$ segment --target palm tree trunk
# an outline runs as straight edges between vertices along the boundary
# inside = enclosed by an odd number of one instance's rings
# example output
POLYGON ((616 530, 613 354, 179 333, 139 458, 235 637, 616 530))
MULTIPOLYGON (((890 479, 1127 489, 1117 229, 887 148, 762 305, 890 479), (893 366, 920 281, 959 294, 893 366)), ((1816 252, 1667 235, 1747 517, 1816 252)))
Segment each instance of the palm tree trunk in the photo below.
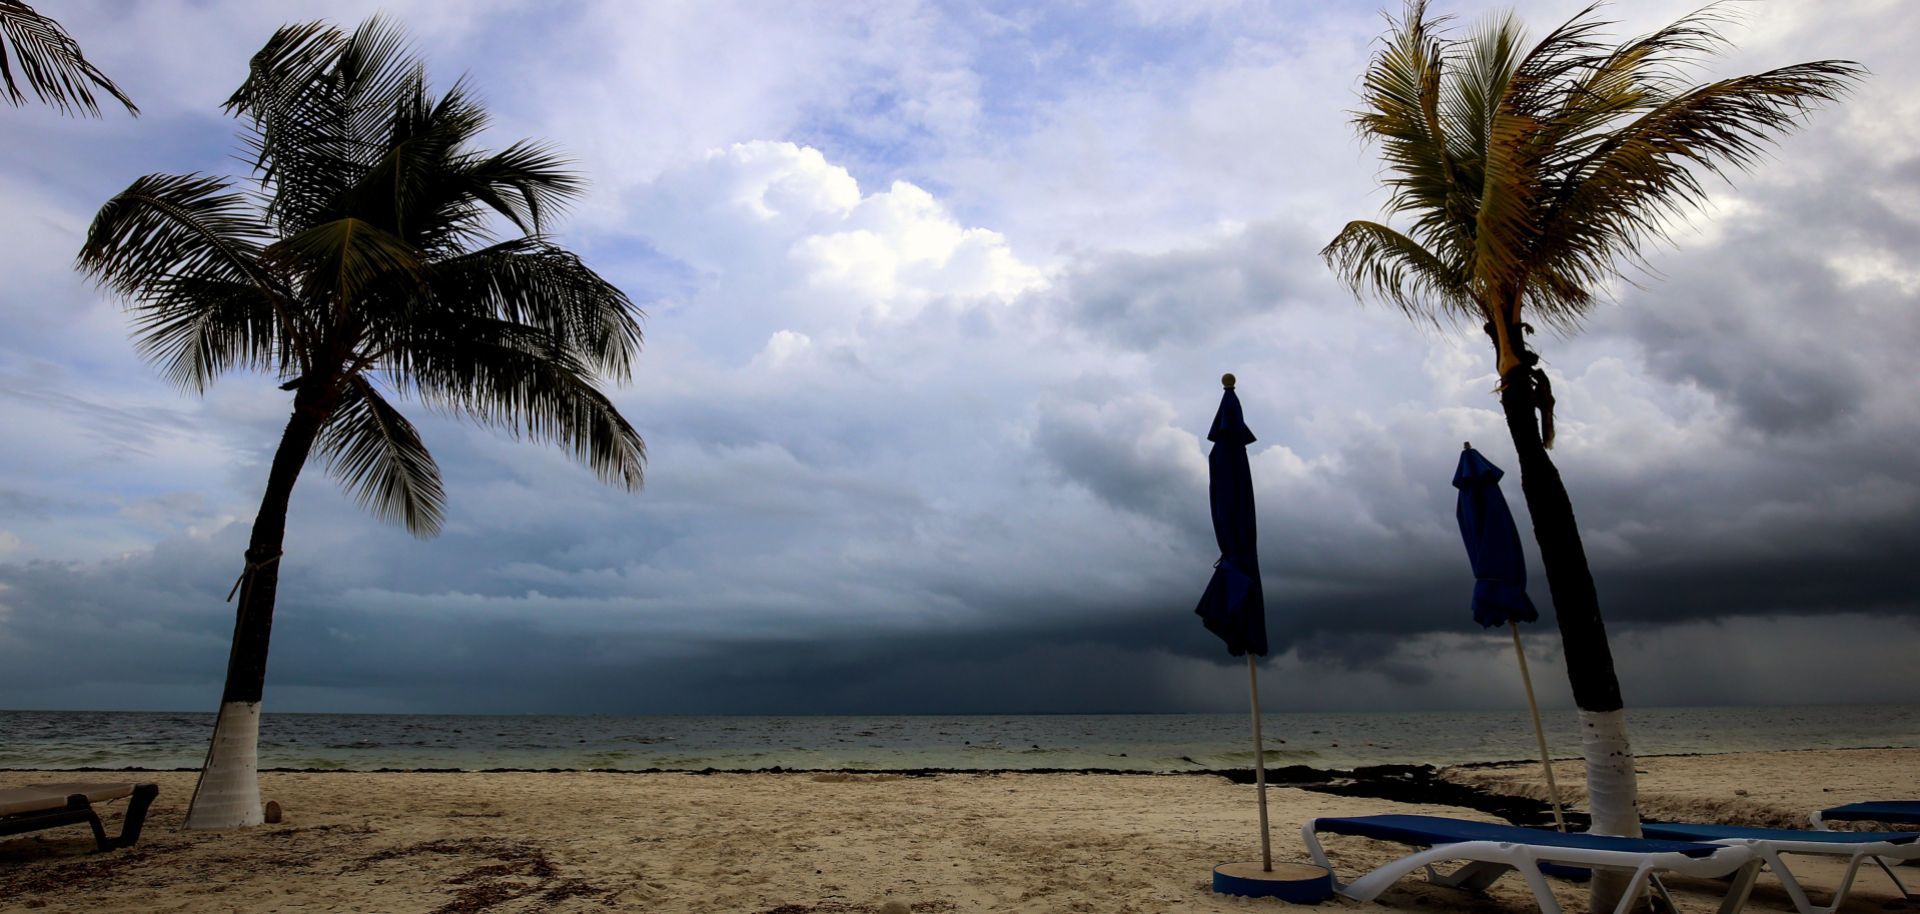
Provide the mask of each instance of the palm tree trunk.
POLYGON ((238 588, 238 607, 225 684, 209 752, 187 814, 187 829, 218 829, 258 825, 264 820, 257 775, 258 726, 283 542, 291 493, 319 432, 331 410, 326 397, 303 390, 296 395, 294 408, 272 462, 268 480, 246 553, 246 564, 238 588))
MULTIPOLYGON (((1583 755, 1586 760, 1588 803, 1594 833, 1640 837, 1635 774, 1619 686, 1595 588, 1567 490, 1543 443, 1538 414, 1540 399, 1533 372, 1538 356, 1523 349, 1519 365, 1504 375, 1501 402, 1520 465, 1522 489, 1531 517, 1563 644, 1567 671, 1580 718, 1583 755)), ((1596 869, 1589 902, 1591 912, 1612 911, 1625 887, 1626 875, 1596 869)), ((1521 340, 1522 327, 1509 327, 1509 339, 1521 340)))

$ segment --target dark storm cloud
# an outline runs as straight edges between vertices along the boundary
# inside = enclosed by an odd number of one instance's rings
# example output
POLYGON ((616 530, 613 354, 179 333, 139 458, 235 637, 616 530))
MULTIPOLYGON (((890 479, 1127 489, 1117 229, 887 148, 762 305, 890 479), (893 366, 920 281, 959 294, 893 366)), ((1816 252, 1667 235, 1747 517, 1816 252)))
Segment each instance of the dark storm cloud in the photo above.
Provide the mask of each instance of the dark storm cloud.
POLYGON ((1765 209, 1755 215, 1734 214, 1712 258, 1664 258, 1663 276, 1627 297, 1629 320, 1625 330, 1647 350, 1649 366, 1667 378, 1695 383, 1736 407, 1742 419, 1763 435, 1795 433, 1820 434, 1874 407, 1874 394, 1888 386, 1905 389, 1905 379, 1882 374, 1887 359, 1920 347, 1920 289, 1910 276, 1872 275, 1878 257, 1897 269, 1912 270, 1910 252, 1920 249, 1920 216, 1884 202, 1920 196, 1920 170, 1913 159, 1879 166, 1817 141, 1810 142, 1846 164, 1847 174, 1757 195, 1765 209), (1845 190, 1862 184, 1876 191, 1863 197, 1845 190), (1782 237, 1795 239, 1786 245, 1767 242, 1782 237))
POLYGON ((1118 397, 1103 403, 1072 402, 1043 404, 1035 435, 1037 454, 1058 468, 1063 477, 1083 486, 1116 509, 1131 512, 1151 521, 1178 523, 1191 536, 1206 535, 1202 528, 1207 524, 1204 464, 1195 459, 1192 437, 1169 425, 1175 417, 1166 403, 1118 397))
MULTIPOLYGON (((129 691, 129 702, 143 689, 188 686, 203 689, 225 653, 232 622, 213 586, 232 566, 219 560, 206 542, 174 538, 160 543, 144 554, 84 565, 46 561, 7 566, 0 576, 0 688, 18 696, 44 696, 48 702, 82 682, 116 683, 129 691)), ((244 534, 230 529, 221 545, 244 549, 244 534)))
MULTIPOLYGON (((902 628, 884 621, 884 605, 869 609, 874 625, 813 627, 801 619, 770 628, 761 607, 695 592, 667 595, 657 603, 622 586, 581 586, 611 568, 571 576, 576 593, 526 591, 510 556, 520 547, 490 539, 415 549, 398 540, 303 550, 288 570, 276 640, 273 687, 283 708, 318 708, 307 695, 377 694, 402 705, 462 710, 719 711, 965 712, 1171 710, 1197 706, 1176 684, 1224 661, 1219 646, 1189 615, 1207 556, 1190 556, 1159 584, 1121 594, 1078 594, 1032 580, 990 579, 975 569, 947 581, 919 572, 899 586, 922 602, 939 593, 954 601, 953 617, 902 628), (460 554, 461 569, 405 569, 411 556, 460 554), (451 591, 375 593, 370 588, 418 586, 422 580, 448 580, 451 591), (329 566, 368 569, 347 585, 327 573, 329 566), (370 557, 389 550, 399 553, 388 570, 370 557), (582 598, 581 591, 626 593, 582 598)), ((5 570, 6 677, 0 685, 24 695, 50 681, 116 681, 127 670, 148 688, 208 687, 231 622, 214 583, 228 579, 240 541, 229 535, 221 541, 176 542, 152 555, 84 567, 39 564, 5 570)), ((1470 635, 1465 579, 1452 566, 1380 580, 1302 568, 1284 547, 1268 550, 1275 651, 1319 676, 1361 676, 1387 690, 1439 687, 1477 653, 1420 649, 1423 638, 1470 635)), ((1916 616, 1914 605, 1884 602, 1903 572, 1884 564, 1804 561, 1770 568, 1597 569, 1617 639, 1694 620, 1857 613, 1916 616)), ((1537 629, 1550 647, 1550 621, 1537 629)))

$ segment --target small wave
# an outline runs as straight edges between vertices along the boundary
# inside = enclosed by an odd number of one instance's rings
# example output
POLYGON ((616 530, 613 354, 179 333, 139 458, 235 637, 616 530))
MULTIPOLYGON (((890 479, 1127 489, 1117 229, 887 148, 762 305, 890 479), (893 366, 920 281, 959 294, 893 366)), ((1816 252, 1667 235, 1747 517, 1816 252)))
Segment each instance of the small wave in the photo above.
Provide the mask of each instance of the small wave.
POLYGON ((282 762, 276 761, 275 767, 282 767, 298 769, 338 770, 346 770, 349 766, 344 762, 338 759, 323 757, 298 757, 287 759, 282 762))
MULTIPOLYGON (((1320 752, 1312 750, 1292 750, 1268 749, 1263 752, 1264 759, 1268 764, 1279 763, 1302 763, 1323 758, 1320 752)), ((1214 767, 1249 767, 1254 761, 1255 752, 1250 751, 1220 753, 1207 757, 1214 767)))
POLYGON ((621 768, 634 759, 634 753, 623 751, 603 751, 583 753, 577 758, 582 766, 592 768, 621 768))

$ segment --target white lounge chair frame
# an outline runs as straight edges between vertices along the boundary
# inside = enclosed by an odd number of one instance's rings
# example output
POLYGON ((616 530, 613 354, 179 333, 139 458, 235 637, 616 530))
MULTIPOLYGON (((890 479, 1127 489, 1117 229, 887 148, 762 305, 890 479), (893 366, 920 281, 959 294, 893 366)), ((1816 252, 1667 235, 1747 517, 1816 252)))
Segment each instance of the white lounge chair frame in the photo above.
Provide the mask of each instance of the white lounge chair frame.
MULTIPOLYGON (((1669 872, 1706 878, 1733 877, 1718 909, 1719 914, 1736 914, 1745 904, 1762 861, 1751 848, 1722 844, 1723 849, 1707 857, 1692 857, 1676 852, 1645 853, 1546 846, 1482 840, 1435 845, 1382 866, 1348 883, 1334 881, 1337 893, 1360 902, 1371 901, 1408 874, 1424 868, 1433 883, 1481 892, 1511 868, 1527 882, 1543 914, 1564 914, 1538 865, 1543 862, 1632 872, 1632 878, 1613 914, 1626 914, 1637 904, 1644 889, 1651 885, 1664 896, 1668 895, 1657 874, 1669 872), (1450 873, 1441 873, 1434 865, 1449 860, 1465 860, 1470 862, 1450 873)), ((1302 837, 1314 862, 1333 871, 1317 835, 1318 820, 1310 820, 1302 827, 1302 837)), ((1667 896, 1669 909, 1679 910, 1667 896)))
POLYGON ((1742 838, 1713 840, 1697 839, 1702 843, 1749 847, 1778 878, 1801 914, 1833 914, 1843 902, 1863 862, 1871 859, 1886 873, 1903 897, 1911 901, 1920 901, 1900 880, 1887 860, 1920 860, 1920 842, 1897 844, 1890 842, 1875 842, 1856 844, 1840 844, 1816 841, 1742 838), (1783 854, 1800 854, 1847 858, 1847 867, 1827 906, 1816 906, 1781 858, 1783 854))

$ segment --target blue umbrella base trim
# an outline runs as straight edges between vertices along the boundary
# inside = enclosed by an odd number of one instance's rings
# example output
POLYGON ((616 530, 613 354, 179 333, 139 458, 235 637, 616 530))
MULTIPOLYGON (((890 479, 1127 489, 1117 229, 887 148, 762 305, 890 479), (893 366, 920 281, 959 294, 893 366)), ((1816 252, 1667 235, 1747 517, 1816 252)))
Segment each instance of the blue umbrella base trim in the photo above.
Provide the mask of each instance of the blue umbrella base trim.
POLYGON ((1245 897, 1276 898, 1292 903, 1311 904, 1331 898, 1334 893, 1334 881, 1330 871, 1317 865, 1287 862, 1274 862, 1272 871, 1263 871, 1259 862, 1221 864, 1213 870, 1213 889, 1215 893, 1245 897))

